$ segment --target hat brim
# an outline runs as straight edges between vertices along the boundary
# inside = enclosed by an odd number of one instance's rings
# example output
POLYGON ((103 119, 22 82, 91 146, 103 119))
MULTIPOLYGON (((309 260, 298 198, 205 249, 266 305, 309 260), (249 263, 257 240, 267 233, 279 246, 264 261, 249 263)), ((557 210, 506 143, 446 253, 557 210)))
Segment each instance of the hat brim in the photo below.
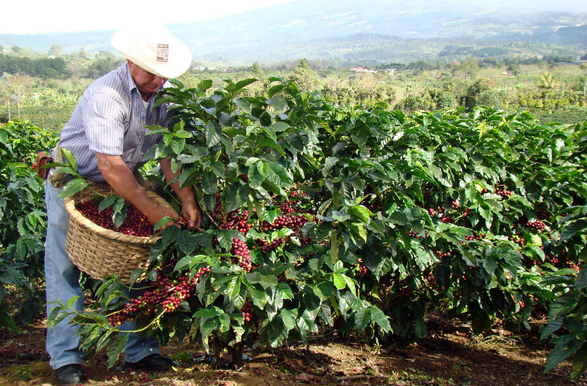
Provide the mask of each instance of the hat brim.
MULTIPOLYGON (((126 58, 145 70, 151 73, 166 79, 175 78, 186 72, 191 64, 192 58, 190 50, 185 43, 170 34, 164 36, 163 42, 168 45, 168 55, 169 59, 166 63, 157 61, 156 45, 140 37, 133 30, 122 30, 117 32, 112 36, 111 41, 112 46, 126 58)), ((155 40, 155 37, 150 40, 155 40)))

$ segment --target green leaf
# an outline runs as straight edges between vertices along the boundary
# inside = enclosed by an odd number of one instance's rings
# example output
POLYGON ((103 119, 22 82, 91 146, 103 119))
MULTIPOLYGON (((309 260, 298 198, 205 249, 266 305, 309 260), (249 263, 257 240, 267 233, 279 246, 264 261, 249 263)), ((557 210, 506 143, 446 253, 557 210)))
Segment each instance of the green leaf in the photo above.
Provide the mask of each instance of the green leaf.
POLYGON ((283 111, 287 109, 288 105, 286 100, 280 97, 272 97, 274 98, 267 99, 266 102, 267 104, 277 111, 283 111))
POLYGON ((21 237, 17 242, 17 254, 20 258, 24 260, 26 258, 27 250, 26 245, 21 237))
POLYGON ((218 317, 213 317, 209 318, 204 316, 201 320, 200 325, 200 330, 204 338, 207 337, 220 327, 220 322, 218 317))
POLYGON ((371 321, 371 316, 369 308, 368 308, 361 307, 356 310, 355 317, 355 327, 358 331, 362 331, 368 326, 371 321))
POLYGON ((573 309, 577 304, 580 298, 580 294, 576 291, 571 291, 564 294, 558 297, 555 301, 550 304, 549 311, 549 319, 555 319, 560 315, 564 315, 573 309))
POLYGON ((580 270, 579 274, 577 276, 575 283, 576 288, 578 289, 582 289, 586 287, 587 287, 587 264, 582 264, 580 270))
POLYGON ((291 181, 285 168, 279 164, 275 162, 269 162, 268 165, 268 173, 267 178, 276 185, 283 188, 291 186, 291 181))
POLYGON ((409 225, 409 221, 407 216, 405 212, 401 211, 394 211, 390 217, 390 221, 395 224, 402 226, 404 226, 409 225))
MULTIPOLYGON (((173 218, 169 216, 165 216, 156 223, 154 227, 154 230, 159 230, 169 222, 173 222, 174 220, 173 218)), ((167 228, 171 228, 173 227, 169 227, 167 228)))
MULTIPOLYGON (((162 233, 162 238, 163 248, 165 248, 171 244, 173 242, 179 237, 181 231, 178 227, 174 226, 170 226, 170 227, 165 228, 162 233)), ((156 224, 156 228, 158 224, 159 226, 163 226, 167 221, 172 220, 170 217, 165 217, 156 224)))
POLYGON ((330 175, 333 168, 337 163, 338 162, 338 158, 334 157, 327 157, 324 163, 324 165, 321 171, 323 176, 326 177, 330 175))
POLYGON ((183 271, 187 269, 191 269, 197 264, 206 258, 206 255, 198 255, 196 256, 187 256, 183 257, 180 261, 178 261, 174 269, 174 271, 183 271))
POLYGON ((84 189, 89 185, 88 181, 87 181, 83 179, 74 179, 66 184, 61 191, 58 197, 60 198, 64 198, 68 196, 73 195, 84 189))
POLYGON ((249 114, 251 113, 251 106, 250 102, 243 98, 239 98, 235 100, 234 101, 235 105, 241 109, 242 110, 249 114))
POLYGON ((235 210, 239 208, 246 202, 251 190, 249 185, 239 180, 229 186, 224 192, 222 197, 224 205, 225 210, 228 212, 235 210))
POLYGON ((113 205, 117 200, 118 195, 111 195, 102 200, 99 205, 99 212, 101 212, 105 209, 113 205))
POLYGON ((198 317, 201 318, 208 318, 220 315, 224 313, 224 311, 219 308, 215 306, 212 306, 212 308, 208 308, 197 310, 193 315, 194 318, 198 317))
POLYGON ((284 326, 288 332, 296 327, 296 323, 297 309, 291 310, 290 310, 283 308, 280 313, 284 326))
POLYGON ((145 272, 145 271, 146 270, 138 268, 140 269, 134 269, 130 276, 130 282, 134 284, 139 277, 145 272))
POLYGON ((557 343, 552 351, 549 353, 546 365, 544 371, 545 373, 553 369, 556 365, 565 360, 571 355, 577 351, 581 346, 583 342, 576 341, 574 337, 566 335, 568 336, 563 336, 557 339, 557 343))
POLYGON ((205 194, 215 194, 218 189, 218 179, 217 177, 213 172, 209 171, 205 171, 202 175, 202 181, 201 186, 205 194))
POLYGON ((198 236, 195 232, 191 230, 183 229, 180 234, 177 235, 176 240, 178 246, 181 251, 187 255, 191 254, 196 248, 197 244, 197 236, 198 236))
POLYGON ((126 333, 122 333, 110 347, 108 353, 108 370, 114 366, 120 355, 125 349, 125 348, 131 334, 126 333))
POLYGON ((261 139, 257 141, 256 146, 257 149, 263 149, 267 147, 269 147, 273 148, 278 151, 281 155, 285 157, 285 154, 282 148, 274 139, 268 138, 261 138, 261 139))
POLYGON ((14 322, 13 319, 10 314, 6 311, 2 309, 0 309, 0 326, 6 326, 16 333, 20 333, 18 328, 14 322))
POLYGON ((346 282, 344 278, 344 275, 335 273, 333 275, 333 280, 334 284, 338 290, 342 290, 343 289, 346 287, 346 282))
POLYGON ((587 232, 587 220, 580 220, 573 223, 568 224, 566 225, 561 233, 561 241, 565 241, 574 236, 578 233, 583 233, 587 232))
POLYGON ((236 276, 232 278, 228 284, 226 289, 226 293, 231 301, 238 295, 239 295, 241 287, 241 281, 240 277, 236 276))
POLYGON ((198 89, 203 92, 212 87, 213 83, 213 81, 209 79, 205 79, 205 80, 200 81, 197 86, 198 89))
POLYGON ((427 335, 427 331, 426 324, 423 318, 417 318, 415 321, 415 335, 419 338, 425 338, 427 335))
POLYGON ((367 243, 368 236, 367 231, 363 223, 348 223, 348 222, 344 224, 346 224, 348 229, 350 230, 351 234, 355 240, 359 240, 364 243, 367 243))
POLYGON ((170 146, 173 151, 176 155, 180 155, 185 147, 186 141, 184 138, 174 138, 171 143, 170 146))
MULTIPOLYGON (((390 322, 388 318, 383 311, 373 305, 370 309, 370 312, 374 321, 380 326, 383 332, 390 333, 392 330, 390 322)), ((424 322, 424 336, 420 336, 416 330, 416 335, 422 338, 426 336, 426 326, 424 322)), ((423 323, 423 318, 422 321, 423 323)))
POLYGON ((319 297, 321 301, 324 301, 333 296, 336 294, 336 287, 330 282, 326 281, 322 281, 316 285, 312 288, 315 295, 319 297))
POLYGON ((357 218, 365 223, 369 223, 372 212, 368 209, 365 207, 360 205, 356 205, 356 206, 349 207, 348 210, 349 214, 354 217, 357 218))
MULTIPOLYGON (((287 131, 291 126, 288 124, 284 122, 276 122, 272 124, 271 124, 270 128, 275 132, 280 132, 287 131)), ((286 103, 285 100, 282 102, 286 103)))
POLYGON ((206 135, 207 145, 208 147, 212 147, 220 143, 222 133, 220 128, 215 126, 212 122, 210 122, 207 127, 206 135))
POLYGON ((124 199, 122 197, 118 197, 118 198, 113 208, 112 219, 115 228, 119 228, 123 223, 127 217, 128 209, 125 205, 124 199))
POLYGON ((563 325, 564 319, 563 317, 552 320, 549 320, 548 324, 547 325, 542 331, 540 337, 541 341, 547 338, 553 333, 559 329, 563 325))
POLYGON ((248 78, 243 80, 242 80, 233 85, 235 87, 227 86, 226 89, 232 92, 237 92, 241 90, 245 87, 257 81, 257 79, 252 78, 248 78))
POLYGON ((77 162, 75 157, 71 151, 65 148, 60 147, 61 153, 63 157, 63 159, 67 161, 67 163, 73 170, 77 172, 78 167, 77 162))
MULTIPOLYGON (((283 84, 280 84, 273 86, 269 89, 268 94, 269 97, 271 98, 275 95, 283 90, 285 86, 283 84)), ((275 80, 273 81, 280 81, 279 79, 274 78, 275 80)), ((272 81, 270 78, 269 81, 272 81)))
POLYGON ((266 327, 268 334, 268 336, 271 347, 278 347, 282 346, 286 338, 287 338, 288 332, 284 327, 285 327, 281 318, 277 317, 272 320, 266 327))
POLYGON ((268 178, 269 174, 269 166, 267 162, 263 161, 257 163, 257 169, 260 175, 264 178, 268 178))
POLYGON ((67 316, 68 318, 68 313, 64 311, 61 307, 54 307, 50 312, 48 317, 47 319, 49 328, 55 326, 65 319, 67 316))
POLYGON ((353 295, 357 296, 357 291, 356 289, 355 282, 349 277, 345 275, 343 275, 344 281, 345 279, 346 284, 353 295))
POLYGON ((261 186, 264 181, 265 181, 265 177, 262 176, 256 164, 254 164, 249 168, 248 172, 249 184, 251 188, 255 189, 261 186))
MULTIPOLYGON (((112 340, 114 338, 112 334, 116 331, 112 329, 108 329, 100 338, 96 344, 96 351, 100 351, 106 347, 112 340)), ((127 335, 129 334, 124 334, 127 335)))
POLYGON ((581 375, 587 371, 587 345, 583 345, 579 350, 575 352, 575 356, 573 362, 571 374, 571 380, 577 380, 581 375))
POLYGON ((81 296, 75 296, 71 298, 70 298, 68 302, 68 306, 71 308, 72 308, 74 304, 80 297, 81 296))
POLYGON ((220 245, 224 250, 230 250, 232 246, 233 242, 233 231, 227 230, 218 230, 216 234, 218 242, 220 245))

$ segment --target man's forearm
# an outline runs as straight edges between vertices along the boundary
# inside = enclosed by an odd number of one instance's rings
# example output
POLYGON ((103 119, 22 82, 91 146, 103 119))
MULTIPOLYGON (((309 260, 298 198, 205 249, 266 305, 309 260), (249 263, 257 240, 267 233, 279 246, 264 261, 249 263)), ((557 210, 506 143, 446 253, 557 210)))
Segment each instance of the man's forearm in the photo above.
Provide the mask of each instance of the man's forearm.
POLYGON ((114 190, 119 195, 129 202, 149 218, 155 209, 156 204, 141 188, 134 175, 125 163, 118 157, 98 155, 98 166, 106 181, 114 190))

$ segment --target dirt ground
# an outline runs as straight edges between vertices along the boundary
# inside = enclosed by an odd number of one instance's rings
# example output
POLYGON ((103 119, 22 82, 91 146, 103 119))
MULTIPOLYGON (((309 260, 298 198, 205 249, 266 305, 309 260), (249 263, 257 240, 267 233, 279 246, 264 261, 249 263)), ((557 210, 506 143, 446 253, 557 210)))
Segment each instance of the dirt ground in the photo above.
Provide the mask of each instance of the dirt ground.
MULTIPOLYGON (((242 369, 216 369, 198 346, 187 342, 174 342, 162 348, 162 353, 173 357, 178 365, 163 373, 128 372, 122 369, 122 361, 108 371, 106 354, 102 354, 86 359, 83 365, 84 377, 83 385, 105 386, 114 385, 232 386, 236 385, 255 386, 277 386, 310 384, 323 385, 506 385, 556 386, 561 385, 587 385, 587 376, 576 382, 569 381, 570 363, 564 363, 546 375, 542 372, 550 346, 539 340, 537 331, 514 335, 497 327, 488 335, 472 336, 467 325, 459 322, 432 320, 429 324, 430 329, 428 338, 405 347, 394 346, 374 347, 357 341, 340 339, 336 335, 327 339, 319 336, 313 338, 308 347, 300 345, 270 350, 253 358, 247 358, 242 369)), ((54 384, 54 375, 48 363, 48 357, 44 350, 45 320, 30 326, 21 326, 21 335, 0 328, 0 386, 49 385, 54 384)), ((538 324, 534 324, 533 330, 538 330, 538 324)))

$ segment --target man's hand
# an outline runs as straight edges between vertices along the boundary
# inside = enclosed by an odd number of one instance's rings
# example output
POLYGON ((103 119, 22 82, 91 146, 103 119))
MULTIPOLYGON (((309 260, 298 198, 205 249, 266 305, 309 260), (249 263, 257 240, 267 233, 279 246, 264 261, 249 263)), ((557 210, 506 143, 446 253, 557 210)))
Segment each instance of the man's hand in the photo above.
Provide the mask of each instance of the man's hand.
POLYGON ((198 205, 194 202, 192 203, 188 203, 183 205, 183 209, 182 210, 184 218, 188 219, 187 228, 192 229, 201 230, 202 214, 200 209, 198 205))
POLYGON ((164 217, 171 217, 174 221, 170 221, 169 221, 160 228, 161 230, 171 226, 175 225, 175 222, 173 222, 180 217, 174 209, 158 205, 156 205, 155 209, 148 214, 146 214, 147 218, 148 218, 150 223, 154 226, 164 217))
POLYGON ((160 161, 161 169, 167 180, 181 201, 183 209, 182 210, 184 218, 188 221, 187 225, 189 229, 193 229, 200 230, 202 219, 202 213, 195 199, 192 187, 188 186, 180 189, 178 181, 173 182, 180 172, 173 172, 171 169, 171 164, 169 158, 165 158, 160 161))

